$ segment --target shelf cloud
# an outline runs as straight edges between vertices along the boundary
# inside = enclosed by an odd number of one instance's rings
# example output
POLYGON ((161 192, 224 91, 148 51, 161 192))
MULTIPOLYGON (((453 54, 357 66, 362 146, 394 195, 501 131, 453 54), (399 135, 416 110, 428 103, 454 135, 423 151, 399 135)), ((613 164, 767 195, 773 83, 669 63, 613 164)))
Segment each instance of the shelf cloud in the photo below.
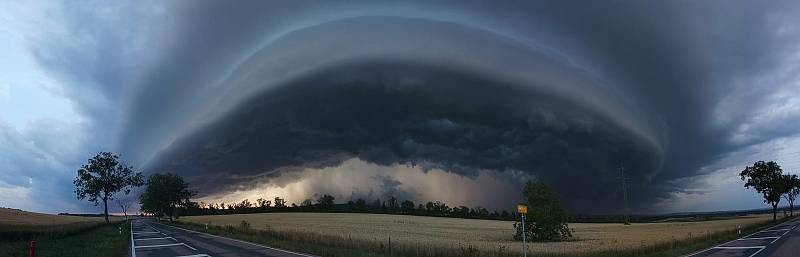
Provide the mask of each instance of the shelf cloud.
MULTIPOLYGON (((63 96, 72 100, 86 121, 84 134, 98 136, 146 172, 175 172, 185 177, 204 199, 223 199, 227 196, 258 195, 266 186, 300 199, 323 193, 336 193, 338 198, 403 196, 418 201, 453 199, 457 204, 507 208, 520 199, 515 193, 526 179, 542 180, 553 186, 571 210, 581 213, 619 212, 622 169, 630 187, 632 206, 639 212, 670 211, 688 207, 664 206, 689 193, 702 199, 704 183, 693 180, 720 177, 713 175, 751 160, 727 157, 798 135, 800 58, 797 4, 790 2, 763 4, 744 1, 674 2, 646 3, 616 1, 599 3, 534 1, 497 3, 463 2, 458 5, 442 2, 293 2, 278 6, 260 1, 235 4, 195 1, 160 3, 139 7, 98 4, 53 7, 69 23, 30 39, 31 52, 42 68, 64 83, 63 96), (459 182, 465 190, 445 191, 420 181, 427 176, 446 189, 459 182), (357 175, 358 186, 337 179, 357 175), (110 13, 142 21, 132 24, 110 13), (65 36, 82 38, 62 45, 65 36), (324 178, 341 181, 324 186, 324 178)), ((83 154, 105 147, 102 143, 75 143, 83 154)))

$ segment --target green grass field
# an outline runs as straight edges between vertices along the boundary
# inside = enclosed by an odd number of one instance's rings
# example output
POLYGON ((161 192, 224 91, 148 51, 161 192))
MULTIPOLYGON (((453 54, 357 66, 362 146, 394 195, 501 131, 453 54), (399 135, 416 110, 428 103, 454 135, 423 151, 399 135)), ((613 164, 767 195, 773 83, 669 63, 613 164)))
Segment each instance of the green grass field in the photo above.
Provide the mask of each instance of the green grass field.
MULTIPOLYGON (((36 239, 36 257, 76 257, 81 256, 104 257, 120 257, 127 256, 130 239, 128 223, 122 222, 118 222, 115 224, 103 225, 75 234, 58 237, 42 237, 36 239), (121 235, 119 229, 120 225, 122 229, 121 235)), ((0 256, 17 257, 28 257, 29 240, 22 240, 20 241, 0 242, 0 256)))

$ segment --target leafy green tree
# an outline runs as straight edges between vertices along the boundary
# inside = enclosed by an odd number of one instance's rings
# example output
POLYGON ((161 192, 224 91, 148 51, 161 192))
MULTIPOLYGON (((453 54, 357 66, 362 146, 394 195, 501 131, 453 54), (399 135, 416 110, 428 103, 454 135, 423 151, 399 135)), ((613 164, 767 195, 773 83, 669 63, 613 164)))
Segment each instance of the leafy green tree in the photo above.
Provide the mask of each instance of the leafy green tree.
POLYGON ((789 175, 790 174, 785 174, 782 176, 783 188, 780 190, 785 192, 783 196, 788 202, 790 209, 790 216, 793 216, 793 206, 795 201, 800 193, 800 179, 797 175, 793 174, 789 175))
POLYGON ((777 214, 777 207, 783 194, 788 190, 783 182, 782 170, 776 162, 772 161, 767 162, 761 161, 756 161, 752 167, 748 166, 740 172, 740 177, 745 183, 744 187, 748 188, 752 187, 759 193, 761 193, 764 199, 764 203, 771 204, 773 208, 773 220, 776 220, 777 214))
POLYGON ((176 214, 176 209, 182 207, 187 209, 192 206, 190 199, 197 193, 188 189, 189 185, 180 176, 170 173, 166 174, 153 174, 148 178, 146 188, 144 192, 140 197, 141 210, 144 212, 153 213, 159 218, 164 215, 168 215, 171 221, 176 214))
MULTIPOLYGON (((528 214, 526 215, 525 230, 527 240, 536 241, 557 241, 569 239, 572 235, 567 223, 569 219, 569 215, 561 202, 550 188, 545 183, 538 181, 528 181, 524 187, 523 194, 526 203, 529 207, 528 214)), ((518 222, 514 224, 516 232, 514 238, 518 240, 522 240, 522 225, 518 222)))
POLYGON ((143 178, 140 172, 134 172, 133 167, 124 164, 119 160, 120 156, 109 152, 100 152, 92 158, 88 160, 88 164, 82 165, 77 172, 77 176, 73 182, 76 188, 75 190, 78 199, 82 200, 86 198, 96 206, 102 201, 104 208, 105 223, 109 223, 108 214, 108 202, 114 199, 115 194, 122 190, 126 196, 133 187, 140 187, 143 183, 143 178))

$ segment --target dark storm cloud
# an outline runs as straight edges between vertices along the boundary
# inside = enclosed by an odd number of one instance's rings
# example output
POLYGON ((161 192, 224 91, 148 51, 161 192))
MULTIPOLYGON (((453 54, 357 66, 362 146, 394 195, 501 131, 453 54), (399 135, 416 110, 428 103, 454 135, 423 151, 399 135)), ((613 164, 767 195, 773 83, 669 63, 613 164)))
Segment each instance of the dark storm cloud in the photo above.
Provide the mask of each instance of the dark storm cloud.
POLYGON ((618 166, 623 162, 632 181, 633 200, 643 207, 674 192, 685 191, 683 182, 726 153, 778 137, 793 135, 797 130, 792 125, 768 126, 763 124, 789 124, 800 116, 796 112, 763 119, 750 118, 775 109, 763 92, 792 92, 793 69, 773 80, 758 79, 784 69, 798 39, 796 30, 774 32, 798 22, 796 3, 758 3, 745 1, 595 2, 580 1, 468 2, 295 2, 277 4, 261 1, 229 3, 192 1, 155 4, 150 8, 113 7, 115 15, 99 15, 91 5, 64 5, 66 33, 35 40, 32 50, 43 66, 64 77, 70 86, 65 92, 87 116, 96 141, 110 142, 136 165, 146 165, 148 171, 174 171, 187 177, 204 195, 257 185, 257 181, 306 168, 331 167, 353 158, 381 165, 403 164, 442 169, 472 178, 480 170, 529 174, 552 184, 572 208, 585 212, 616 210, 618 166))
MULTIPOLYGON (((480 169, 527 172, 554 185, 573 208, 583 211, 605 211, 617 209, 619 164, 624 164, 632 181, 635 203, 646 203, 684 189, 673 180, 695 175, 718 155, 740 148, 727 137, 731 129, 711 125, 716 104, 736 77, 751 73, 756 65, 747 63, 764 52, 759 46, 769 39, 766 21, 773 8, 749 2, 615 3, 527 2, 486 6, 462 5, 439 17, 411 7, 424 5, 434 10, 441 4, 408 4, 395 14, 376 7, 354 7, 321 12, 310 6, 298 7, 326 15, 272 41, 236 68, 221 84, 219 98, 210 97, 204 104, 220 109, 191 134, 178 137, 153 164, 154 170, 172 170, 193 178, 209 194, 298 168, 334 166, 351 157, 382 165, 417 164, 470 176, 480 169), (347 17, 371 14, 370 10, 386 15, 411 17, 406 19, 384 17, 353 19, 347 17), (534 59, 546 59, 530 69, 518 69, 534 59), (446 48, 465 49, 451 56, 446 48), (509 70, 526 76, 509 78, 509 70), (490 70, 473 73, 476 66, 490 70), (571 81, 572 77, 585 78, 580 82, 571 81), (439 19, 455 25, 441 25, 439 19), (445 39, 436 41, 437 32, 445 39), (507 50, 522 45, 521 50, 507 50)), ((216 15, 246 17, 216 24, 224 35, 229 27, 246 30, 252 25, 237 27, 253 14, 208 10, 216 15)), ((212 40, 213 30, 204 32, 203 42, 221 42, 212 40)), ((149 91, 158 98, 173 98, 172 94, 149 91)), ((160 108, 147 97, 140 105, 160 108)))
MULTIPOLYGON (((653 170, 659 153, 610 121, 596 115, 593 110, 581 109, 571 104, 565 104, 556 96, 539 94, 523 87, 502 84, 467 74, 419 64, 369 62, 345 65, 298 80, 274 90, 254 96, 219 121, 177 141, 153 170, 171 170, 186 176, 207 194, 229 190, 259 177, 266 178, 277 175, 274 171, 289 167, 332 167, 349 158, 357 158, 380 165, 417 164, 473 177, 480 168, 506 172, 524 170, 555 185, 568 199, 590 199, 599 196, 613 197, 615 188, 607 186, 616 180, 618 163, 624 162, 633 170, 653 170), (564 190, 575 187, 586 190, 564 190)), ((644 180, 645 172, 630 173, 638 181, 644 180)), ((596 204, 583 205, 584 211, 599 207, 601 201, 596 204)), ((384 182, 388 191, 395 187, 384 182)))

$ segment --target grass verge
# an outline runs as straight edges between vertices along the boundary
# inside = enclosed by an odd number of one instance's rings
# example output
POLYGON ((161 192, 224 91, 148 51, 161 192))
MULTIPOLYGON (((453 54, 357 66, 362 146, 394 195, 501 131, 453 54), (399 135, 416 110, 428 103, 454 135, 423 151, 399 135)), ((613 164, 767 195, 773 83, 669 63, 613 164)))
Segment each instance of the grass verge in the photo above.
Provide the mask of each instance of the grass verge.
MULTIPOLYGON (((129 231, 129 224, 124 222, 111 223, 113 224, 95 226, 87 229, 71 230, 64 228, 52 228, 55 232, 48 232, 33 234, 24 234, 32 237, 31 239, 36 240, 36 257, 72 257, 81 256, 104 257, 120 257, 127 256, 130 238, 129 231), (123 227, 120 235, 119 227, 123 227)), ((0 256, 19 257, 24 257, 28 256, 29 243, 29 238, 25 240, 9 241, 0 241, 0 256)), ((8 233, 7 230, 1 233, 8 233)))
MULTIPOLYGON (((238 226, 207 226, 202 224, 183 222, 173 222, 169 224, 215 235, 228 237, 275 247, 327 257, 342 257, 346 256, 363 257, 474 257, 482 256, 495 257, 520 256, 519 252, 502 247, 492 250, 480 250, 470 245, 435 245, 422 242, 416 245, 399 245, 390 241, 366 240, 359 240, 337 236, 297 231, 276 231, 267 227, 263 229, 254 229, 244 221, 238 226)), ((636 256, 653 257, 681 256, 713 246, 788 220, 781 219, 774 222, 765 222, 742 228, 742 235, 733 230, 725 231, 704 236, 650 245, 644 245, 634 248, 573 253, 529 253, 533 256, 558 257, 587 257, 591 256, 608 257, 632 257, 636 256)))

